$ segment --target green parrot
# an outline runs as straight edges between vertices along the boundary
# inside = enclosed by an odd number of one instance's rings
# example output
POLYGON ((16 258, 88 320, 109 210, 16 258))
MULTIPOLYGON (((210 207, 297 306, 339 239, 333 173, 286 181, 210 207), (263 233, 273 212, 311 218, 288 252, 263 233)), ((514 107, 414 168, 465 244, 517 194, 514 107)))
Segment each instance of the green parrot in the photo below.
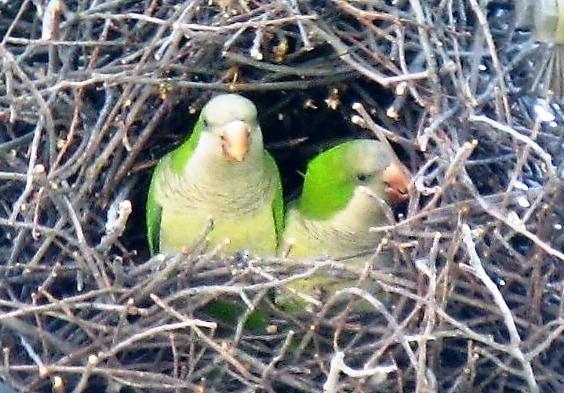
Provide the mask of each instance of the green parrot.
MULTIPOLYGON (((381 240, 381 235, 368 230, 385 222, 385 216, 381 204, 373 197, 376 195, 392 205, 406 200, 410 176, 406 168, 397 161, 392 159, 389 148, 376 140, 360 139, 345 142, 323 152, 310 161, 308 165, 300 197, 288 205, 286 213, 286 223, 282 245, 289 250, 289 257, 324 257, 341 259, 359 273, 364 269, 365 265, 373 259, 373 252, 381 240)), ((311 277, 294 281, 277 296, 277 303, 282 304, 287 309, 293 309, 292 301, 299 308, 303 308, 303 302, 297 298, 307 296, 320 300, 325 294, 345 286, 346 281, 336 279, 334 275, 321 273, 311 277)), ((380 261, 386 261, 390 257, 385 253, 381 253, 380 261)))
POLYGON ((263 146, 263 139, 255 105, 248 99, 236 94, 222 94, 211 99, 204 107, 190 137, 176 149, 164 156, 157 165, 152 176, 146 208, 146 219, 150 254, 182 251, 191 247, 201 237, 209 223, 214 223, 207 239, 211 246, 226 244, 220 255, 225 256, 237 251, 244 251, 261 256, 275 255, 283 226, 283 200, 280 176, 276 163, 263 146))

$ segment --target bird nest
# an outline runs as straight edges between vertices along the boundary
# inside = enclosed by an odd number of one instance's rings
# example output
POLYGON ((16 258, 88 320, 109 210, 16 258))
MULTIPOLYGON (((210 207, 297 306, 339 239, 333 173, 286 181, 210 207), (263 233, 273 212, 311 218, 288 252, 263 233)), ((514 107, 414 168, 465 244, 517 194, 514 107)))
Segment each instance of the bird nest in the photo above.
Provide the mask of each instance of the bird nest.
POLYGON ((545 59, 558 48, 534 43, 529 32, 517 29, 513 1, 344 1, 248 0, 140 1, 4 0, 0 2, 0 231, 0 341, 3 352, 0 380, 19 391, 32 392, 325 392, 558 392, 563 391, 564 195, 564 114, 559 102, 536 76, 550 74, 545 59), (198 111, 214 91, 238 91, 256 102, 267 146, 280 165, 287 200, 297 193, 306 160, 339 139, 367 137, 387 139, 414 176, 408 204, 389 213, 381 246, 395 255, 391 266, 370 266, 361 274, 347 271, 347 261, 269 259, 243 255, 220 259, 212 247, 208 253, 148 257, 144 223, 144 206, 149 176, 157 159, 185 139, 198 111), (321 272, 358 278, 358 284, 327 295, 325 301, 309 305, 300 313, 288 314, 272 303, 272 294, 293 279, 321 272), (368 278, 378 284, 377 292, 363 288, 368 278))

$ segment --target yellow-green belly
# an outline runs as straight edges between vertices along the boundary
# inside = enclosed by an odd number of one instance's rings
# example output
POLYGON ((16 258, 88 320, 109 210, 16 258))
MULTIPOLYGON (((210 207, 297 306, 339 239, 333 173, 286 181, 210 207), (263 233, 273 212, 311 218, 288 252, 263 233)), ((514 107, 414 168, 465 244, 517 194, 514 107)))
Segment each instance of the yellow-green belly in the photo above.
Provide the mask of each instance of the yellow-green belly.
MULTIPOLYGON (((375 257, 371 252, 378 244, 380 237, 369 232, 368 228, 351 235, 332 230, 330 222, 321 222, 316 226, 310 225, 306 230, 305 221, 296 210, 289 210, 284 236, 285 242, 292 238, 293 242, 289 257, 294 258, 348 258, 341 261, 353 272, 348 279, 346 272, 328 272, 320 270, 310 277, 293 281, 277 294, 276 303, 289 312, 295 312, 312 307, 307 301, 299 296, 305 295, 318 300, 323 300, 340 289, 358 286, 358 279, 354 273, 359 274, 366 268, 366 264, 374 261, 375 257), (352 256, 366 251, 366 255, 352 256)), ((390 256, 386 251, 378 256, 377 261, 381 263, 387 262, 390 256)), ((363 287, 373 290, 374 283, 369 279, 364 282, 363 287)))
POLYGON ((207 237, 210 249, 225 243, 226 239, 230 241, 223 249, 220 255, 230 255, 237 251, 247 251, 258 256, 272 256, 276 255, 277 241, 273 213, 269 205, 254 214, 241 216, 224 216, 214 217, 204 211, 188 213, 169 209, 163 209, 161 221, 160 236, 160 251, 165 253, 189 249, 201 238, 211 217, 215 225, 207 237))

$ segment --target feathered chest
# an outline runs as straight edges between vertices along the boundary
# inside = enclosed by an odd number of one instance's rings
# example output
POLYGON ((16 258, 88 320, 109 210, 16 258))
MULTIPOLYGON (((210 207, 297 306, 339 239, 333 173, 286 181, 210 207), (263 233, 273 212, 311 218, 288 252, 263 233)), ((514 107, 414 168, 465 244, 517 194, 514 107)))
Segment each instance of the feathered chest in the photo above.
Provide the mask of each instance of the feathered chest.
POLYGON ((383 212, 378 202, 361 190, 357 190, 347 206, 326 219, 309 218, 297 210, 291 210, 288 216, 288 223, 285 234, 286 237, 293 237, 299 240, 306 249, 298 253, 308 255, 308 248, 322 255, 340 256, 354 254, 360 251, 374 249, 382 235, 371 232, 369 228, 382 224, 385 220, 383 212))
POLYGON ((163 165, 163 173, 157 186, 156 197, 163 209, 178 211, 179 214, 196 216, 207 215, 211 212, 229 217, 233 215, 238 216, 255 211, 266 204, 270 204, 274 195, 274 177, 269 175, 264 165, 250 165, 246 162, 240 163, 226 163, 210 165, 197 162, 189 162, 181 173, 173 171, 170 165, 163 165))

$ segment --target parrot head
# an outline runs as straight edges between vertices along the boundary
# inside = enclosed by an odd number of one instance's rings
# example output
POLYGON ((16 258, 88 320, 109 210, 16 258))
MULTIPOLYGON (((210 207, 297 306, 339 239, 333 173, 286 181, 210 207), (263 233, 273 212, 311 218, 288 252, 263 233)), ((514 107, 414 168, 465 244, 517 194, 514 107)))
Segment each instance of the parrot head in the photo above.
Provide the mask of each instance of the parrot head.
POLYGON ((228 161, 236 163, 263 152, 263 146, 262 133, 257 118, 257 110, 254 104, 246 98, 236 94, 222 94, 211 99, 203 108, 198 121, 201 131, 198 144, 204 151, 213 152, 228 161))
POLYGON ((374 140, 360 139, 346 142, 336 146, 320 154, 308 164, 302 195, 299 202, 300 210, 311 218, 326 219, 347 207, 366 212, 368 218, 371 213, 380 214, 382 208, 373 200, 376 195, 394 206, 408 198, 407 192, 410 179, 409 173, 400 163, 393 160, 390 153, 383 144, 374 140))
POLYGON ((391 205, 396 205, 408 199, 408 188, 410 181, 409 174, 402 164, 394 161, 386 147, 380 142, 373 140, 356 140, 345 144, 342 167, 344 184, 341 189, 353 189, 353 195, 352 202, 358 204, 368 212, 372 210, 381 210, 374 202, 373 196, 378 196, 391 205))

